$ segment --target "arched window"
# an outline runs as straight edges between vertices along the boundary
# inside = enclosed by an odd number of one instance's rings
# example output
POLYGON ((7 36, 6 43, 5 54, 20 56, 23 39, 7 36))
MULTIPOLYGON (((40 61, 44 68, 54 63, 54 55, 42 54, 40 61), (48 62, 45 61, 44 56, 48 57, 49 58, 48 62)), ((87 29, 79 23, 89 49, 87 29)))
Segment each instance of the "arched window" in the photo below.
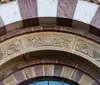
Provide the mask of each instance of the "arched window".
POLYGON ((40 81, 32 82, 28 84, 25 85, 71 85, 71 84, 61 81, 57 81, 53 80, 55 81, 51 80, 47 81, 48 80, 42 80, 44 81, 40 81))
POLYGON ((23 84, 19 84, 22 85, 79 85, 79 84, 73 81, 68 80, 68 79, 56 77, 42 77, 40 78, 32 79, 29 83, 29 81, 23 84))

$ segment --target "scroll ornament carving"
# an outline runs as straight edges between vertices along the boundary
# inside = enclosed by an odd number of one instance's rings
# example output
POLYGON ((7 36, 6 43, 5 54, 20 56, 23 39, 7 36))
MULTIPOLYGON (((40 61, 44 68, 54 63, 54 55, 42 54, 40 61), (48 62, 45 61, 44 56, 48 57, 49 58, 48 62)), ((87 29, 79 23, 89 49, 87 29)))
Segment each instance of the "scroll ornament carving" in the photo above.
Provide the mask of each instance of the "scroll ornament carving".
POLYGON ((96 61, 100 62, 100 48, 96 47, 95 46, 91 44, 80 40, 77 44, 75 50, 84 54, 91 57, 92 59, 93 57, 96 61))
POLYGON ((1 48, 0 49, 0 60, 2 60, 3 58, 7 58, 6 57, 11 55, 15 53, 20 51, 20 46, 18 42, 19 41, 15 42, 12 42, 8 44, 8 45, 1 48))
POLYGON ((20 51, 20 46, 16 43, 18 42, 13 42, 15 43, 11 43, 11 44, 7 46, 7 55, 10 55, 20 51))
POLYGON ((28 48, 33 47, 47 46, 54 46, 59 47, 63 47, 67 48, 71 41, 66 37, 62 36, 37 36, 33 37, 27 37, 26 40, 26 45, 28 48))
POLYGON ((3 57, 4 58, 6 55, 6 50, 3 48, 1 48, 0 51, 0 59, 1 61, 3 57))
POLYGON ((10 56, 12 58, 14 56, 16 56, 16 54, 19 54, 33 51, 35 48, 35 50, 39 48, 39 49, 42 48, 50 47, 54 49, 55 49, 56 46, 57 49, 60 48, 65 51, 73 52, 74 54, 74 50, 76 54, 81 56, 85 55, 84 56, 93 58, 95 60, 98 62, 100 62, 100 48, 99 44, 97 44, 93 42, 88 40, 84 40, 83 38, 80 38, 77 36, 64 35, 60 34, 54 34, 50 33, 46 34, 41 33, 43 34, 39 34, 35 35, 37 34, 34 35, 24 36, 12 39, 10 42, 6 41, 8 42, 4 42, 4 44, 0 44, 0 60, 4 60, 3 59, 8 57, 10 60, 10 56), (74 46, 75 48, 72 47, 74 46))

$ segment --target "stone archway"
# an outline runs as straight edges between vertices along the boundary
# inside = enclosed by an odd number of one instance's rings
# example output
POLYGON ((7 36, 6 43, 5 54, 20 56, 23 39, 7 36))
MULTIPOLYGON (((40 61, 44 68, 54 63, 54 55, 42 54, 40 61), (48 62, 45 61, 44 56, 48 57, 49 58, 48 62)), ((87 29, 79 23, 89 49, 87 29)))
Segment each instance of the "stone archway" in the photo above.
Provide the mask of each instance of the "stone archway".
MULTIPOLYGON (((62 78, 69 79, 67 80, 71 82, 70 83, 73 81, 79 84, 84 85, 84 84, 89 85, 99 85, 99 82, 98 82, 100 78, 99 79, 99 75, 98 71, 99 72, 98 70, 96 73, 92 70, 95 68, 91 69, 91 66, 88 66, 86 67, 85 63, 82 62, 80 60, 81 60, 84 61, 84 59, 77 60, 80 58, 76 59, 75 57, 74 59, 72 58, 76 56, 75 55, 71 56, 73 54, 69 54, 65 52, 66 53, 59 51, 38 51, 36 52, 35 52, 27 54, 26 58, 24 58, 26 60, 17 61, 17 63, 15 62, 11 62, 10 60, 10 62, 15 65, 12 66, 4 72, 3 72, 1 77, 0 78, 1 79, 3 79, 1 83, 0 84, 3 85, 17 85, 15 84, 21 85, 25 85, 23 84, 31 82, 33 78, 44 77, 50 76, 53 77, 58 77, 64 79, 62 78)), ((14 58, 16 59, 11 61, 16 61, 17 59, 23 57, 21 56, 17 57, 19 58, 14 58)), ((85 59, 85 62, 87 61, 85 59)), ((24 57, 24 55, 22 56, 24 57)), ((76 57, 78 57, 77 55, 76 57)), ((90 65, 92 65, 91 63, 90 65)))
POLYGON ((88 60, 97 66, 100 67, 100 54, 99 52, 100 48, 99 44, 85 38, 75 35, 67 33, 55 32, 36 32, 38 33, 34 33, 23 35, 9 39, 4 42, 3 41, 0 45, 1 52, 0 50, 1 55, 0 57, 1 61, 0 59, 0 65, 1 65, 10 60, 11 59, 12 59, 22 54, 26 54, 24 53, 40 50, 55 50, 67 52, 72 53, 78 55, 83 57, 81 58, 84 58, 88 60))
MULTIPOLYGON (((89 84, 92 83, 90 84, 94 83, 94 81, 99 83, 100 78, 99 73, 100 62, 99 53, 99 44, 97 43, 80 36, 67 33, 55 32, 35 32, 37 33, 32 33, 18 36, 7 40, 6 41, 1 43, 0 46, 2 56, 0 61, 1 75, 1 81, 5 81, 8 75, 9 78, 12 73, 12 75, 15 73, 22 68, 26 68, 30 66, 31 62, 29 63, 28 64, 30 65, 27 65, 27 60, 30 61, 28 60, 40 59, 44 59, 48 58, 52 56, 53 59, 54 55, 56 58, 61 59, 60 61, 62 62, 64 58, 66 63, 67 62, 71 59, 72 62, 71 63, 70 61, 68 66, 72 65, 71 67, 75 69, 77 69, 81 71, 87 75, 88 75, 91 82, 89 82, 89 84), (23 63, 24 60, 25 62, 20 69, 21 64, 20 66, 21 61, 23 63), (96 52, 97 56, 97 57, 93 55, 94 51, 96 52), (16 70, 10 70, 14 68, 14 67, 15 65, 16 70), (36 56, 35 53, 36 51, 39 51, 36 56), (17 68, 17 64, 19 63, 19 65, 17 68), (41 51, 44 51, 44 53, 42 52, 41 54, 41 51), (37 57, 40 56, 40 58, 37 57), (92 79, 92 80, 90 79, 91 77, 92 79), (58 57, 61 56, 60 58, 58 57), (24 66, 25 64, 25 67, 23 67, 24 66), (96 73, 95 71, 96 68, 96 73), (46 56, 47 54, 47 58, 46 56), (11 68, 12 66, 13 68, 11 68), (44 56, 46 57, 43 57, 44 56), (66 60, 67 59, 69 60, 66 60), (75 63, 77 64, 74 64, 75 63)), ((79 83, 85 85, 84 84, 84 82, 79 83)), ((33 61, 34 64, 37 61, 33 61)), ((41 64, 40 62, 37 64, 41 64)), ((40 72, 42 71, 40 68, 40 72)), ((56 62, 57 63, 52 63, 54 64, 58 63, 56 62)), ((63 64, 60 65, 64 65, 64 62, 63 64)), ((23 82, 22 80, 20 83, 23 82)), ((58 65, 60 64, 59 62, 58 65)), ((44 64, 46 64, 45 62, 44 64)), ((59 65, 58 67, 60 67, 59 65)), ((18 76, 17 74, 16 76, 18 76)), ((78 83, 80 82, 76 82, 78 83)), ((77 75, 76 76, 77 78, 77 75)), ((88 83, 87 84, 88 85, 88 83)))
MULTIPOLYGON (((38 54, 42 53, 39 51, 45 51, 50 52, 49 55, 53 54, 51 52, 52 50, 54 55, 56 51, 57 52, 56 56, 67 54, 69 60, 72 59, 69 64, 68 64, 69 62, 70 61, 66 60, 62 63, 61 63, 64 59, 61 59, 61 62, 58 62, 58 63, 62 65, 62 67, 67 67, 65 63, 67 61, 68 67, 73 68, 78 70, 88 76, 88 79, 90 79, 90 82, 86 84, 89 85, 100 84, 100 28, 100 15, 100 8, 99 4, 96 4, 85 1, 79 0, 46 0, 45 4, 42 0, 15 0, 15 1, 0 5, 0 57, 0 79, 1 85, 7 85, 11 83, 10 82, 7 84, 8 80, 9 82, 9 77, 12 79, 11 75, 18 73, 19 73, 18 70, 23 71, 23 69, 28 68, 26 67, 21 69, 19 65, 19 67, 16 66, 21 64, 20 63, 24 62, 22 66, 27 66, 27 62, 24 61, 34 60, 32 56, 36 54, 33 53, 37 51, 39 52, 38 54)), ((72 78, 72 80, 76 81, 76 82, 84 85, 85 82, 81 83, 77 81, 72 78)), ((44 65, 46 64, 42 63, 42 67, 46 66, 44 65)), ((57 63, 57 62, 52 63, 53 65, 57 64, 57 63)), ((16 79, 15 83, 18 84, 17 79, 16 79)), ((46 56, 42 58, 46 59, 46 56)), ((37 64, 41 64, 40 62, 37 64)), ((31 69, 31 67, 29 64, 28 67, 30 66, 31 69)), ((36 61, 35 59, 34 64, 36 61)), ((51 65, 51 64, 50 62, 49 65, 51 65)), ((40 70, 42 71, 41 67, 40 70)), ((59 66, 60 69, 60 65, 59 66)))

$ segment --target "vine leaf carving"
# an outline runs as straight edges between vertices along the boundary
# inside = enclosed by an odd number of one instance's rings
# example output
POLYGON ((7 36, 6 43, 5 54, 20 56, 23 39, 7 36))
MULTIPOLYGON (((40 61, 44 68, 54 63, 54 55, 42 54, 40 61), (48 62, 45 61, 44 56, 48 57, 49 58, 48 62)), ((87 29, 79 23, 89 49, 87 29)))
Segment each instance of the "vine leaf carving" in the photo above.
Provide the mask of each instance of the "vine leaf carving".
POLYGON ((7 48, 7 54, 10 55, 20 51, 20 47, 19 49, 20 46, 14 43, 10 44, 7 48))
POLYGON ((100 62, 100 49, 97 47, 91 44, 80 40, 77 44, 75 48, 75 50, 89 56, 92 58, 93 58, 97 61, 100 62))
POLYGON ((71 41, 70 39, 69 41, 69 38, 61 36, 53 36, 55 35, 51 36, 50 35, 48 36, 40 36, 30 37, 32 38, 28 37, 26 39, 26 46, 29 48, 33 46, 33 47, 46 46, 50 46, 63 47, 68 47, 71 41))
POLYGON ((6 57, 6 50, 3 48, 1 48, 0 51, 0 59, 1 61, 3 57, 4 58, 5 55, 6 57))

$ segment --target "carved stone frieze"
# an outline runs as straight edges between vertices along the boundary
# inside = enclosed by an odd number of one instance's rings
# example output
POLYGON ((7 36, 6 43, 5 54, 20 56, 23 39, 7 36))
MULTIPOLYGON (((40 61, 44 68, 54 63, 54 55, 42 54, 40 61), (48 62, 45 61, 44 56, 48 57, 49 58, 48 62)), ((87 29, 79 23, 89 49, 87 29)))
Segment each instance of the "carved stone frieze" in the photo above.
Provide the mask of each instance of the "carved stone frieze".
POLYGON ((0 60, 2 60, 4 58, 10 57, 8 56, 15 54, 13 53, 17 53, 20 52, 21 48, 20 50, 20 45, 18 40, 4 44, 4 46, 0 47, 0 60))
POLYGON ((88 43, 83 40, 78 40, 75 50, 84 54, 91 57, 92 59, 93 57, 96 61, 100 62, 100 48, 95 46, 96 45, 94 45, 90 43, 88 43))
POLYGON ((71 41, 71 40, 64 36, 59 36, 53 35, 55 36, 49 35, 47 36, 39 36, 27 37, 26 40, 26 45, 28 48, 33 47, 47 46, 54 46, 59 47, 63 47, 67 48, 69 45, 71 41))
POLYGON ((5 47, 1 48, 0 49, 0 60, 2 60, 6 55, 6 49, 3 48, 5 47))
POLYGON ((8 40, 5 42, 0 44, 0 66, 3 63, 7 62, 6 61, 11 59, 19 55, 30 52, 40 50, 57 50, 64 51, 68 52, 73 53, 87 59, 88 60, 92 62, 100 67, 100 45, 92 41, 79 36, 65 33, 51 32, 41 32, 43 33, 39 32, 41 33, 35 33, 24 35, 19 36, 10 40, 8 40))
POLYGON ((20 51, 20 46, 18 41, 11 43, 7 46, 7 55, 10 55, 20 51))
POLYGON ((57 49, 61 48, 67 50, 68 50, 72 47, 73 43, 72 45, 74 38, 71 36, 65 35, 67 36, 56 34, 52 34, 52 35, 48 33, 46 35, 44 32, 44 35, 42 34, 43 35, 39 34, 41 35, 36 35, 24 37, 21 41, 23 44, 22 44, 24 52, 29 52, 29 51, 38 49, 38 50, 46 48, 49 49, 53 47, 57 49))

